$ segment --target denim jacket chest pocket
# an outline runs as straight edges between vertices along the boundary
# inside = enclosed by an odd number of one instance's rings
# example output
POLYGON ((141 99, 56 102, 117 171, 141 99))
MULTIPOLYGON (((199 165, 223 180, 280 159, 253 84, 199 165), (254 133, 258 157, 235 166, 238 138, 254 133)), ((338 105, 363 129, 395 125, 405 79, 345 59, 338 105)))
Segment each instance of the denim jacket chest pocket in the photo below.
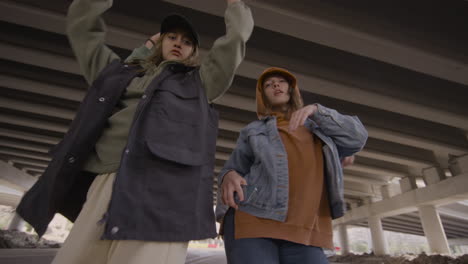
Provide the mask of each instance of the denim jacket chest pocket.
POLYGON ((262 152, 266 151, 266 150, 270 144, 269 140, 269 136, 265 128, 261 128, 259 129, 252 129, 248 131, 247 136, 248 142, 254 154, 255 158, 255 162, 258 162, 257 158, 262 156, 262 152))

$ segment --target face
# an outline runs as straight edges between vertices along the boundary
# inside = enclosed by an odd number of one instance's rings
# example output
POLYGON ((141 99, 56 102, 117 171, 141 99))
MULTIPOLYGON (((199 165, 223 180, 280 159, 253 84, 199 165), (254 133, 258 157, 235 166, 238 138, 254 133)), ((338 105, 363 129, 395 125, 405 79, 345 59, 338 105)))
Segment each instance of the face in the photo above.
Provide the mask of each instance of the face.
POLYGON ((281 76, 272 76, 265 79, 263 83, 263 88, 265 96, 269 103, 273 107, 280 107, 286 105, 289 101, 291 96, 289 92, 289 84, 285 78, 281 76))
POLYGON ((194 45, 192 40, 185 34, 181 32, 168 32, 162 41, 162 51, 164 60, 170 60, 181 61, 186 59, 190 57, 190 56, 194 50, 194 45))

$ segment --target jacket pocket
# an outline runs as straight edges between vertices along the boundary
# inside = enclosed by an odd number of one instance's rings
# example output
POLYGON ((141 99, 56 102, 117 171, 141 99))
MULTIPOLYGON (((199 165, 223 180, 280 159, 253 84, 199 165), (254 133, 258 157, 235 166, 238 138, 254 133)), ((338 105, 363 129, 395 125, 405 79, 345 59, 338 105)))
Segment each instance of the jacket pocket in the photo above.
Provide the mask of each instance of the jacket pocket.
POLYGON ((256 200, 257 197, 260 190, 260 187, 255 185, 243 185, 241 186, 244 194, 244 200, 240 202, 237 194, 236 192, 234 198, 236 204, 245 205, 250 203, 256 200))
POLYGON ((197 88, 195 86, 188 82, 173 80, 170 80, 172 79, 164 81, 164 82, 158 90, 159 91, 169 92, 170 93, 180 98, 185 99, 191 99, 198 98, 199 96, 199 92, 197 88))
POLYGON ((154 155, 160 158, 177 163, 184 165, 191 166, 200 166, 206 164, 211 160, 206 156, 199 152, 193 151, 189 149, 185 148, 178 148, 177 146, 171 145, 159 144, 155 142, 146 141, 146 144, 150 152, 154 155))
POLYGON ((263 153, 264 148, 270 145, 267 132, 264 130, 255 130, 251 129, 253 130, 248 131, 247 135, 248 141, 253 151, 256 155, 257 156, 262 156, 262 151, 263 153))

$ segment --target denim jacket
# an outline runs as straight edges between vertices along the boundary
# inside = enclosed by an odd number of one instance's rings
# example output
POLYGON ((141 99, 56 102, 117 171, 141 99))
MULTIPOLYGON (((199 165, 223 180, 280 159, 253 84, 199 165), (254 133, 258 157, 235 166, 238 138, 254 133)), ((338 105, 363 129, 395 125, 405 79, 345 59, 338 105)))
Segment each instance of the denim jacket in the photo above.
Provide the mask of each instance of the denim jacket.
MULTIPOLYGON (((234 170, 246 179, 248 185, 243 187, 245 201, 239 202, 239 210, 255 216, 285 222, 288 210, 289 183, 287 154, 279 134, 274 116, 269 116, 260 120, 254 121, 241 130, 236 146, 229 159, 225 164, 218 177, 218 184, 221 185, 224 177, 229 171, 234 170)), ((350 156, 359 151, 364 147, 368 134, 358 117, 343 115, 332 109, 316 104, 319 110, 307 119, 304 125, 323 142, 324 168, 324 174, 332 218, 336 219, 344 215, 345 209, 343 181, 343 172, 340 159, 350 156)), ((228 208, 218 199, 216 210, 217 219, 221 220, 228 208)))

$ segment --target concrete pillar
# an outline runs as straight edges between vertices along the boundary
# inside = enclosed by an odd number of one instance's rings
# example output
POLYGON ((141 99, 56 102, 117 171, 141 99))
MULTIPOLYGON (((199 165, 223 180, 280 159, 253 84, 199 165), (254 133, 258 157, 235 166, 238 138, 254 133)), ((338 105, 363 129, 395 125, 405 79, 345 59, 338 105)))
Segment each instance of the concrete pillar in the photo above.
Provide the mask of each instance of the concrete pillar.
POLYGON ((14 213, 14 216, 10 222, 8 226, 8 230, 12 230, 23 231, 25 227, 25 221, 16 213, 14 213))
POLYGON ((419 212, 423 228, 431 253, 444 254, 450 254, 449 244, 446 237, 440 217, 434 205, 425 205, 419 207, 419 212))
POLYGON ((403 193, 417 189, 417 186, 415 177, 408 176, 410 177, 401 178, 400 183, 401 193, 403 193))
POLYGON ((381 218, 377 216, 372 216, 368 218, 369 227, 371 232, 373 251, 375 255, 384 255, 388 254, 388 250, 387 243, 382 226, 381 218))
POLYGON ((446 179, 445 173, 441 168, 437 166, 432 166, 434 167, 431 167, 423 169, 423 177, 425 185, 428 186, 439 182, 446 179))
POLYGON ((339 240, 342 252, 342 254, 346 254, 350 253, 349 242, 349 240, 347 230, 347 225, 343 224, 339 224, 338 227, 339 240))

